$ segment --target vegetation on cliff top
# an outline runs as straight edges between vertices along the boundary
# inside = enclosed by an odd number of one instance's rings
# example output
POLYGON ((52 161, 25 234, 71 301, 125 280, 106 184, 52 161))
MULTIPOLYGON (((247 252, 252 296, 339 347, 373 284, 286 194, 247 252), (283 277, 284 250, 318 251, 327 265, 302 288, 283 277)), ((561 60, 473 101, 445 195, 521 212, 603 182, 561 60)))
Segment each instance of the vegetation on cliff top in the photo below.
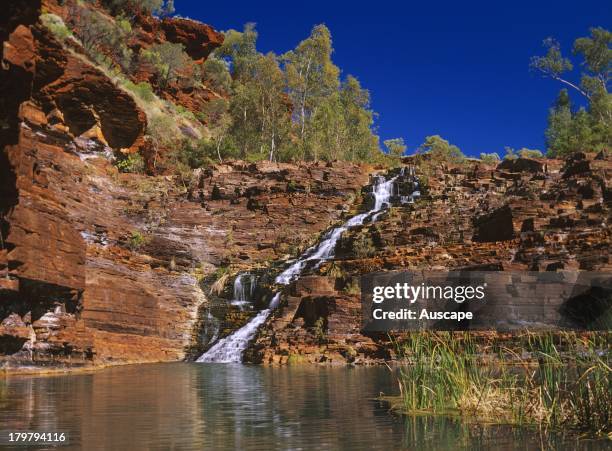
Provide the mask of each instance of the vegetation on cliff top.
POLYGON ((298 44, 296 48, 282 55, 271 53, 263 54, 257 51, 257 32, 253 24, 247 24, 242 32, 231 30, 225 33, 225 43, 211 55, 204 66, 203 76, 211 85, 227 94, 227 99, 220 99, 203 112, 214 139, 201 150, 211 159, 240 158, 251 160, 267 159, 271 161, 314 160, 332 160, 371 161, 381 157, 378 140, 373 130, 374 114, 370 107, 369 92, 363 88, 355 77, 349 75, 344 80, 340 80, 340 70, 331 59, 333 51, 331 33, 324 24, 313 27, 310 36, 298 44))
POLYGON ((534 56, 531 61, 531 67, 546 77, 556 80, 580 95, 587 103, 587 107, 575 108, 571 101, 567 88, 561 90, 549 114, 546 141, 549 157, 562 157, 577 151, 596 151, 609 148, 612 143, 612 97, 609 93, 609 86, 612 62, 612 33, 600 27, 590 29, 591 36, 576 39, 573 48, 574 56, 581 58, 580 66, 582 69, 580 82, 573 82, 565 75, 573 70, 574 65, 570 59, 563 56, 560 45, 555 39, 549 38, 544 41, 544 45, 547 50, 545 56, 534 56))
POLYGON ((57 15, 43 14, 44 23, 60 40, 75 39, 91 60, 113 74, 121 86, 132 93, 146 112, 149 119, 148 133, 157 147, 166 147, 173 155, 171 165, 178 169, 191 169, 229 158, 278 161, 319 160, 382 161, 387 157, 380 149, 374 126, 375 113, 371 110, 369 92, 361 86, 357 78, 349 75, 341 79, 340 70, 332 61, 333 48, 331 34, 325 25, 315 25, 310 35, 290 51, 282 55, 263 54, 257 50, 257 32, 253 24, 247 24, 242 31, 230 30, 225 33, 224 43, 201 63, 190 58, 182 44, 165 42, 142 45, 138 37, 142 32, 142 15, 167 15, 173 11, 173 1, 151 0, 107 0, 100 3, 106 10, 99 9, 96 2, 70 2, 66 25, 57 15), (187 110, 175 105, 159 105, 169 99, 168 94, 187 87, 212 93, 199 110, 187 110), (187 133, 174 127, 156 127, 154 123, 174 120, 176 111, 206 126, 201 133, 187 133), (150 83, 142 80, 144 75, 151 74, 150 83))
MULTIPOLYGON (((251 161, 344 160, 392 164, 407 151, 402 137, 384 141, 385 152, 381 149, 374 122, 376 114, 370 107, 370 94, 354 76, 340 77, 341 70, 332 61, 333 47, 330 30, 323 24, 314 26, 309 36, 285 54, 262 53, 257 50, 258 33, 253 24, 247 24, 242 31, 229 30, 224 33, 224 43, 209 55, 203 63, 192 59, 182 44, 165 42, 141 45, 137 37, 141 32, 143 16, 151 15, 162 17, 174 13, 173 0, 105 0, 70 2, 67 24, 54 14, 43 14, 43 23, 61 40, 76 39, 94 62, 111 71, 122 87, 132 93, 149 118, 148 134, 155 148, 156 162, 158 153, 167 153, 166 168, 181 173, 218 161, 235 158, 251 161), (170 100, 175 92, 185 88, 210 92, 208 100, 194 109, 192 104, 187 109, 170 100), (152 75, 148 81, 142 81, 142 73, 152 75)), ((562 157, 577 151, 596 151, 609 148, 612 138, 612 101, 608 92, 611 55, 611 33, 603 28, 592 28, 590 37, 576 39, 573 54, 583 59, 580 83, 570 81, 565 74, 573 69, 573 63, 562 54, 560 46, 553 38, 545 39, 546 55, 532 57, 531 67, 546 76, 560 82, 585 98, 588 107, 575 108, 566 89, 562 90, 550 111, 546 133, 547 157, 562 157)), ((436 135, 427 137, 417 152, 431 154, 434 162, 460 163, 465 159, 458 147, 436 135)), ((518 152, 507 148, 505 158, 528 157, 543 158, 541 151, 522 148, 518 152)), ((499 153, 481 153, 481 159, 489 165, 500 161, 499 153)), ((123 163, 122 170, 141 170, 144 165, 123 163)))

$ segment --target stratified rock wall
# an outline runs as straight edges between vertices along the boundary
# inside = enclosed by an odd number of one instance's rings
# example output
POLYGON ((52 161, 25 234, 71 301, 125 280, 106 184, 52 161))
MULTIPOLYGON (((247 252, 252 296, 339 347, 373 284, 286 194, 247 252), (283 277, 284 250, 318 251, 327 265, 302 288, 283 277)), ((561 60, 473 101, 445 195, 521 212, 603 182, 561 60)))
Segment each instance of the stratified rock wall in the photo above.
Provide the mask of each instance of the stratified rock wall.
MULTIPOLYGON (((360 165, 289 165, 232 163, 197 172, 188 186, 173 176, 153 177, 119 173, 111 161, 114 152, 141 146, 147 119, 133 100, 97 69, 56 41, 37 21, 37 14, 31 11, 31 3, 16 2, 2 28, 3 58, 0 86, 5 107, 2 111, 2 150, 0 154, 1 231, 0 268, 0 358, 7 364, 81 365, 180 360, 194 342, 201 308, 208 302, 199 280, 222 265, 251 267, 264 265, 290 252, 276 245, 279 236, 289 234, 296 245, 308 242, 342 215, 344 206, 368 178, 360 165)), ((207 50, 203 41, 191 50, 203 57, 207 50)))
MULTIPOLYGON (((564 270, 611 271, 612 207, 609 191, 612 174, 612 162, 606 152, 572 155, 566 161, 522 159, 502 163, 497 168, 474 161, 462 165, 432 167, 407 157, 406 164, 417 164, 417 174, 422 180, 422 197, 414 203, 402 205, 396 197, 392 207, 375 223, 353 228, 344 234, 338 244, 334 261, 325 264, 313 274, 304 276, 287 289, 279 308, 266 322, 245 355, 251 362, 281 364, 295 362, 380 362, 395 350, 386 334, 364 336, 360 331, 362 317, 358 282, 360 275, 372 272, 411 270, 550 271, 564 270)), ((397 190, 403 190, 401 178, 397 190)))

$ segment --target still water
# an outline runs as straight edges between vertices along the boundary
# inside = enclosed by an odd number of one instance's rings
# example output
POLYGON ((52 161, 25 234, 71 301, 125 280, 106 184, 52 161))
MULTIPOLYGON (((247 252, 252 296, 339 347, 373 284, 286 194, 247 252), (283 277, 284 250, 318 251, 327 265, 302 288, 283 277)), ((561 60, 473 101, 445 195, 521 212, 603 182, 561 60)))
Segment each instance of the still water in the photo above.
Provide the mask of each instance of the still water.
POLYGON ((55 449, 116 450, 173 450, 228 449, 253 450, 290 449, 327 449, 331 450, 402 449, 434 450, 479 449, 513 450, 538 449, 607 449, 607 443, 582 441, 520 429, 465 424, 456 419, 424 417, 405 418, 390 414, 386 406, 375 399, 380 393, 396 394, 396 385, 388 369, 375 367, 352 368, 348 367, 335 368, 304 366, 275 368, 234 364, 175 363, 116 367, 88 374, 46 377, 12 377, 0 382, 0 430, 59 431, 67 433, 70 443, 55 449))

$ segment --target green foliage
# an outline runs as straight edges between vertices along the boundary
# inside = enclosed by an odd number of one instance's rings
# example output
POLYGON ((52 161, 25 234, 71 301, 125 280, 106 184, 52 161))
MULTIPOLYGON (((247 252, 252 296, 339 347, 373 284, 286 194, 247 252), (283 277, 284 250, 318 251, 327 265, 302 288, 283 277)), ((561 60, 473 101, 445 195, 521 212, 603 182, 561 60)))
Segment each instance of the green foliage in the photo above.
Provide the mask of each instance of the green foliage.
POLYGON ((147 241, 144 235, 139 231, 133 231, 128 239, 128 245, 131 250, 136 251, 140 249, 146 242, 147 241))
POLYGON ((480 160, 484 162, 483 163, 491 165, 495 165, 499 163, 501 159, 497 153, 481 153, 480 156, 480 160))
POLYGON ((359 234, 354 240, 352 244, 352 248, 354 253, 357 258, 367 258, 372 256, 376 253, 376 249, 370 236, 366 234, 359 234))
POLYGON ((152 102, 155 98, 152 88, 150 84, 146 82, 141 82, 136 84, 128 80, 123 83, 123 86, 137 96, 142 100, 147 103, 152 102))
POLYGON ((331 261, 326 268, 325 275, 336 278, 339 278, 344 276, 344 272, 342 268, 339 264, 334 261, 331 261))
POLYGON ((504 160, 513 160, 517 158, 518 158, 518 156, 513 148, 507 146, 506 145, 505 150, 504 160))
POLYGON ((370 94, 368 90, 362 88, 357 78, 350 75, 341 84, 340 92, 341 112, 341 124, 342 138, 339 142, 340 146, 332 158, 356 161, 374 161, 382 152, 380 151, 379 138, 373 131, 375 113, 371 110, 370 101, 370 94))
POLYGON ((122 172, 129 173, 142 173, 144 170, 144 161, 140 154, 136 153, 132 153, 118 160, 116 163, 117 168, 122 172))
POLYGON ((215 156, 209 142, 205 140, 195 141, 185 140, 176 152, 176 156, 178 163, 184 165, 186 169, 194 169, 208 165, 214 160, 215 156))
POLYGON ((582 76, 581 83, 585 91, 592 96, 603 91, 607 93, 610 76, 610 71, 612 64, 612 50, 610 46, 612 42, 612 33, 605 29, 599 27, 590 29, 591 36, 579 38, 574 41, 573 53, 582 56, 584 61, 583 67, 586 69, 582 76))
POLYGON ((517 351, 504 346, 499 347, 499 366, 490 364, 471 334, 416 332, 408 335, 398 347, 398 354, 406 360, 407 365, 402 365, 398 379, 404 410, 411 413, 448 413, 505 424, 547 425, 556 428, 569 428, 596 435, 606 435, 611 432, 612 404, 610 393, 610 368, 609 353, 593 339, 578 339, 575 335, 535 337, 530 336, 528 344, 517 351), (561 354, 555 343, 559 343, 566 341, 567 351, 561 354))
POLYGON ((314 333, 316 339, 319 344, 322 344, 326 342, 326 323, 325 318, 321 317, 319 317, 315 322, 313 328, 313 335, 314 333))
POLYGON ((306 362, 307 362, 305 356, 299 354, 293 353, 289 353, 288 357, 287 358, 287 364, 289 365, 293 365, 302 364, 306 362))
POLYGON ((359 283, 358 278, 354 277, 352 277, 348 283, 344 286, 343 292, 344 292, 351 295, 357 295, 361 294, 361 289, 359 283))
POLYGON ((202 81, 212 90, 218 93, 229 93, 231 89, 231 85, 232 81, 228 66, 224 60, 213 55, 211 55, 206 59, 201 73, 202 81))
POLYGON ((158 83, 161 89, 165 89, 169 83, 177 80, 180 76, 181 72, 189 68, 192 63, 192 61, 186 53, 182 44, 178 44, 167 42, 160 44, 156 44, 146 49, 141 50, 140 57, 142 61, 150 64, 154 72, 157 77, 158 83))
POLYGON ((542 56, 535 56, 531 58, 531 68, 539 71, 546 76, 556 79, 559 79, 564 72, 573 70, 573 66, 570 60, 562 56, 560 45, 554 38, 549 37, 543 41, 543 45, 547 50, 546 55, 542 56))
POLYGON ((80 40, 88 56, 97 63, 109 67, 117 66, 124 72, 130 72, 133 56, 132 50, 127 46, 127 42, 132 32, 131 24, 125 17, 119 16, 114 19, 105 15, 83 3, 76 2, 70 8, 70 15, 75 36, 80 40))
POLYGON ((171 116, 164 114, 159 114, 152 117, 149 121, 147 129, 147 133, 153 138, 157 145, 169 148, 175 147, 179 145, 182 138, 179 130, 177 130, 175 121, 171 116))
POLYGON ((596 151, 603 148, 609 148, 612 143, 612 99, 609 93, 610 70, 612 62, 612 33, 602 28, 590 28, 590 36, 576 39, 573 48, 573 54, 581 58, 580 66, 582 70, 580 82, 574 82, 566 78, 566 73, 572 71, 574 64, 562 54, 560 44, 550 37, 543 42, 548 52, 543 56, 534 56, 531 61, 531 67, 544 75, 557 81, 572 89, 588 100, 588 109, 573 110, 567 89, 562 90, 549 113, 546 137, 548 155, 552 157, 562 157, 576 151, 596 151))
POLYGON ((339 68, 332 63, 331 56, 333 51, 331 35, 326 26, 321 24, 314 27, 309 37, 298 44, 297 48, 283 55, 289 93, 294 109, 294 118, 296 122, 300 140, 302 157, 318 160, 321 147, 320 143, 321 135, 317 129, 323 121, 316 121, 320 107, 331 109, 330 98, 339 88, 339 68))
POLYGON ((573 117, 571 109, 571 103, 567 89, 562 89, 554 105, 551 109, 548 118, 548 126, 545 133, 548 155, 552 157, 565 155, 571 152, 573 147, 571 140, 573 121, 573 117))
POLYGON ((217 156, 220 161, 228 154, 251 161, 266 159, 273 161, 289 161, 297 159, 329 160, 339 159, 352 160, 373 160, 380 153, 378 138, 372 131, 374 115, 370 108, 370 96, 355 77, 349 76, 341 83, 338 69, 331 60, 332 48, 330 31, 322 24, 314 27, 310 36, 299 44, 296 49, 279 57, 271 53, 263 55, 256 49, 257 33, 253 24, 247 24, 242 32, 231 30, 226 32, 224 44, 214 54, 209 67, 204 67, 203 82, 222 92, 231 91, 228 109, 212 106, 214 113, 203 111, 201 115, 206 123, 213 126, 212 141, 220 148, 217 156), (227 66, 231 69, 231 87, 228 86, 227 66))
POLYGON ((458 147, 449 143, 449 142, 438 135, 434 135, 426 137, 425 141, 419 148, 420 152, 429 154, 431 162, 442 163, 450 163, 459 164, 464 162, 465 156, 458 147))
POLYGON ((129 14, 133 15, 138 13, 145 14, 152 14, 158 16, 165 16, 173 14, 175 10, 174 5, 174 0, 103 0, 102 3, 106 5, 113 14, 129 14))
POLYGON ((544 157, 543 153, 539 150, 535 149, 522 148, 517 151, 517 153, 520 157, 527 158, 542 158, 544 157))
POLYGON ((383 143, 388 150, 390 155, 398 158, 405 154, 407 147, 404 142, 403 138, 396 138, 394 139, 389 139, 384 141, 383 143))
POLYGON ((222 59, 226 58, 231 61, 232 73, 235 79, 243 81, 249 78, 254 59, 257 57, 256 43, 258 34, 253 23, 247 23, 244 27, 243 31, 230 30, 225 33, 225 37, 223 45, 215 51, 214 56, 222 59))
POLYGON ((609 93, 602 97, 592 100, 589 110, 582 108, 574 111, 567 90, 563 89, 549 113, 547 129, 545 133, 548 157, 562 157, 578 151, 594 151, 608 147, 612 144, 612 131, 608 125, 612 126, 612 121, 608 118, 612 111, 612 98, 609 93))
POLYGON ((72 36, 72 32, 67 28, 62 18, 54 14, 46 13, 40 15, 40 19, 44 26, 50 30, 56 38, 63 41, 70 36, 72 36))

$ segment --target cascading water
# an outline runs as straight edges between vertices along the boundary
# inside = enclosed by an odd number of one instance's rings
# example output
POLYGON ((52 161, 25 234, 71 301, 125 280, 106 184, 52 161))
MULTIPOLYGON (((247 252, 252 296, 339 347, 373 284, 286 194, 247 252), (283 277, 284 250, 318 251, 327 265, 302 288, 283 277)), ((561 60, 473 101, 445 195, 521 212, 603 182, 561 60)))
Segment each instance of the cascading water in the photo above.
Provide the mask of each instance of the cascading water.
POLYGON ((388 207, 392 192, 394 183, 397 177, 387 180, 382 177, 378 177, 374 185, 373 194, 375 198, 374 206, 370 211, 354 216, 341 226, 332 229, 325 234, 322 240, 316 245, 310 248, 296 261, 276 278, 276 282, 280 284, 287 285, 305 269, 309 263, 315 263, 314 269, 324 261, 333 257, 333 253, 337 242, 343 232, 352 227, 363 224, 366 218, 372 215, 372 222, 376 220, 384 208, 388 207))
POLYGON ((261 311, 244 326, 226 337, 221 339, 205 353, 197 359, 197 362, 236 363, 241 362, 242 354, 250 342, 254 337, 258 329, 264 322, 270 314, 278 305, 280 301, 280 291, 273 296, 273 297, 267 309, 261 311))
POLYGON ((257 276, 250 273, 238 274, 234 282, 233 293, 233 297, 231 304, 241 308, 246 305, 250 304, 252 301, 256 286, 257 286, 257 276))
MULTIPOLYGON (((373 187, 374 207, 367 212, 356 215, 351 218, 344 224, 328 231, 319 243, 305 251, 303 255, 294 262, 284 271, 276 277, 275 282, 281 285, 287 285, 307 268, 316 268, 325 261, 333 257, 333 253, 337 242, 343 233, 349 228, 363 224, 367 218, 371 216, 371 222, 375 222, 385 209, 389 207, 395 182, 398 176, 386 180, 383 176, 378 176, 373 187)), ((280 292, 274 294, 267 309, 261 311, 244 326, 226 337, 220 340, 198 359, 197 362, 237 363, 241 362, 243 352, 254 337, 258 329, 278 305, 280 301, 280 292)), ((403 167, 400 176, 404 176, 403 167)), ((236 294, 236 282, 233 290, 236 294)))

